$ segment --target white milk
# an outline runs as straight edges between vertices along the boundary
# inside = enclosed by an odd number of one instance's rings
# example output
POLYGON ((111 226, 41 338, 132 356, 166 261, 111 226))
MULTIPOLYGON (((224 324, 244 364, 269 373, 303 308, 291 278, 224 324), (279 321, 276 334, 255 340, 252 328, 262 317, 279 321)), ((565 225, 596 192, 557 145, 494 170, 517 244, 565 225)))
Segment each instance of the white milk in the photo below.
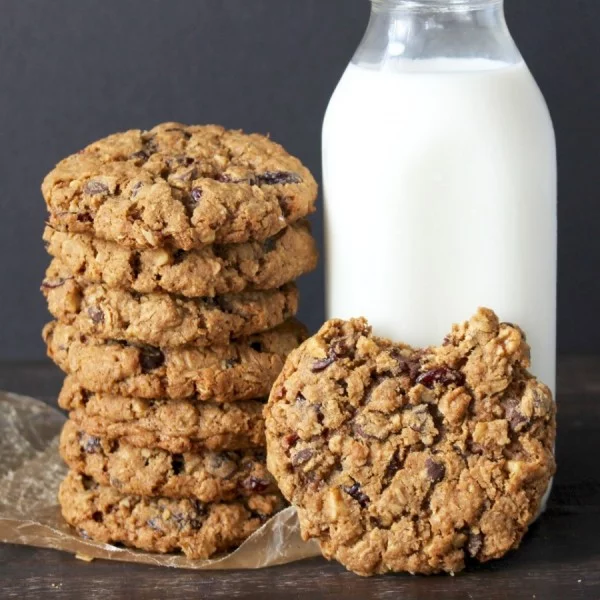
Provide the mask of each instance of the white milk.
POLYGON ((323 145, 327 264, 327 309, 329 317, 367 316, 377 334, 421 346, 440 343, 452 323, 469 318, 479 305, 493 308, 502 320, 520 324, 525 330, 532 349, 533 372, 554 389, 555 375, 556 247, 556 173, 554 132, 543 97, 524 63, 513 65, 477 59, 437 59, 416 61, 402 60, 382 72, 350 64, 332 98, 324 122, 323 145))

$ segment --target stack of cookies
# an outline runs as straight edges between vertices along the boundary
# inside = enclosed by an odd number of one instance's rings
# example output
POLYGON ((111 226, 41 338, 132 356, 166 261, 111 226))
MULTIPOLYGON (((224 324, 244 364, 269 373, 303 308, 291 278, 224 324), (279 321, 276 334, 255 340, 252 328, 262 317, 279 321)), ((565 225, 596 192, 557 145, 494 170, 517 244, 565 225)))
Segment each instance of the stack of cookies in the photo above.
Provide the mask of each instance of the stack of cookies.
POLYGON ((52 259, 42 287, 54 320, 43 329, 49 355, 67 375, 58 403, 71 414, 61 437, 61 453, 71 470, 62 485, 59 499, 65 519, 87 538, 161 552, 182 551, 191 558, 205 558, 237 546, 282 506, 282 498, 266 468, 263 411, 264 401, 288 354, 305 339, 305 328, 294 319, 299 299, 294 279, 316 266, 316 247, 304 217, 313 211, 318 187, 307 168, 268 138, 210 126, 186 126, 168 122, 149 131, 135 130, 110 136, 63 160, 44 180, 42 190, 51 216, 43 236, 52 259))

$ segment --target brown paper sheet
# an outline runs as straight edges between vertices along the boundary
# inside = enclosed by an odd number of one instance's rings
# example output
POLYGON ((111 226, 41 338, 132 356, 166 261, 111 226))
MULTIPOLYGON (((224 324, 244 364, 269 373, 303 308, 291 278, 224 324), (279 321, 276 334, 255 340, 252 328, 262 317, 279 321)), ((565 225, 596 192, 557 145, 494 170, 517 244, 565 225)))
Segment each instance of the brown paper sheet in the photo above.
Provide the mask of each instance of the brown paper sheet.
POLYGON ((58 437, 65 418, 60 412, 35 399, 0 391, 0 541, 5 542, 57 549, 88 557, 192 569, 253 569, 288 563, 320 554, 317 543, 301 541, 296 514, 294 508, 288 508, 272 518, 232 553, 212 560, 191 560, 182 555, 161 555, 121 548, 82 539, 62 519, 57 502, 58 487, 67 470, 58 455, 58 437))

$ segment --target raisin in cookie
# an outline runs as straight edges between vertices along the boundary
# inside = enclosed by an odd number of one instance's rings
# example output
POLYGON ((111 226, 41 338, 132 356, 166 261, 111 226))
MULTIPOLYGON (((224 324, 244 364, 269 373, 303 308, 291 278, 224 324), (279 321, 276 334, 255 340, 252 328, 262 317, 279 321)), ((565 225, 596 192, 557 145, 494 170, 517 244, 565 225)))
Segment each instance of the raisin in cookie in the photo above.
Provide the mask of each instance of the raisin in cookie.
POLYGON ((120 440, 114 440, 91 435, 80 429, 74 422, 69 420, 64 426, 60 439, 61 456, 70 468, 76 472, 89 476, 102 485, 109 485, 126 494, 175 498, 190 498, 205 502, 226 501, 258 494, 272 494, 278 491, 272 477, 265 466, 266 458, 264 450, 216 451, 202 450, 198 452, 172 453, 156 448, 139 448, 120 440))
POLYGON ((400 570, 415 573, 454 572, 463 569, 467 556, 482 561, 497 558, 517 547, 537 512, 554 470, 555 406, 548 388, 529 374, 529 348, 520 329, 508 323, 500 323, 492 311, 481 308, 471 320, 454 327, 442 346, 418 350, 374 336, 365 319, 328 321, 316 335, 292 353, 273 388, 266 412, 268 464, 286 498, 297 507, 304 538, 318 538, 325 557, 334 558, 361 576, 400 570))
POLYGON ((315 241, 306 222, 301 222, 288 227, 276 236, 263 242, 252 242, 228 245, 216 245, 188 252, 171 248, 163 248, 138 251, 129 249, 115 243, 101 240, 89 235, 64 233, 48 227, 44 230, 44 239, 49 253, 60 261, 76 278, 93 283, 102 283, 110 287, 128 289, 139 293, 166 292, 191 297, 202 297, 278 288, 316 267, 318 256, 315 241))
POLYGON ((205 559, 238 546, 268 519, 283 507, 282 499, 278 494, 252 496, 227 503, 204 503, 191 499, 178 500, 160 497, 150 498, 123 494, 114 488, 100 485, 87 476, 70 472, 59 489, 59 500, 63 516, 70 525, 76 528, 82 537, 109 544, 120 544, 152 552, 168 553, 181 551, 191 559, 205 559))
POLYGON ((103 284, 88 284, 75 278, 56 258, 47 270, 42 290, 47 300, 50 313, 61 322, 72 325, 83 334, 92 335, 104 339, 117 339, 163 347, 171 347, 187 345, 208 346, 220 346, 230 344, 236 338, 250 335, 276 327, 296 314, 298 306, 298 291, 294 284, 287 284, 280 288, 272 290, 194 299, 183 298, 164 293, 140 294, 126 290, 108 287, 103 284))
POLYGON ((218 126, 187 126, 176 123, 164 123, 148 131, 133 130, 115 134, 94 143, 62 161, 44 179, 42 190, 50 215, 50 225, 63 231, 86 233, 133 248, 154 248, 168 245, 186 250, 214 243, 233 243, 266 239, 313 211, 317 193, 317 183, 299 160, 291 156, 279 145, 262 135, 230 131, 218 126))
POLYGON ((238 450, 263 447, 265 443, 264 435, 263 400, 248 400, 232 403, 196 402, 189 400, 145 399, 93 393, 81 388, 73 378, 67 378, 58 399, 60 408, 70 411, 70 419, 76 426, 90 435, 105 438, 110 441, 118 440, 139 448, 159 448, 173 453, 194 452, 204 449, 215 450, 238 450))
POLYGON ((290 320, 274 329, 241 339, 229 345, 204 348, 189 346, 174 348, 161 348, 130 343, 122 340, 104 340, 83 334, 73 326, 54 321, 44 327, 43 336, 47 344, 49 357, 66 373, 75 375, 83 386, 88 390, 148 398, 164 397, 183 398, 196 395, 203 400, 226 402, 267 396, 287 354, 306 338, 306 329, 295 320, 290 320))

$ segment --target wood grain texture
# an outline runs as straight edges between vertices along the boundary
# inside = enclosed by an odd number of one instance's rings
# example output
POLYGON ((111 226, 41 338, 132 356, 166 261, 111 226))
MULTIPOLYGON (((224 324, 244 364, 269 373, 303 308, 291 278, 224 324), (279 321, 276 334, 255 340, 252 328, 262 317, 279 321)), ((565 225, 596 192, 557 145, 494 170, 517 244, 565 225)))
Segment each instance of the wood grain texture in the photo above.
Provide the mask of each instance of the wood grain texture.
MULTIPOLYGON (((66 553, 11 545, 0 545, 0 598, 122 599, 168 598, 174 600, 196 598, 269 598, 290 600, 296 598, 392 599, 439 598, 446 600, 475 598, 498 599, 573 599, 598 600, 600 596, 600 473, 597 459, 600 445, 600 357, 570 357, 560 359, 558 390, 559 426, 557 450, 558 472, 547 512, 531 529, 520 549, 501 560, 473 567, 455 577, 443 576, 426 577, 402 575, 363 579, 351 574, 338 565, 319 559, 256 571, 192 572, 104 561, 83 562, 66 553)), ((0 388, 41 398, 52 405, 61 381, 61 374, 49 364, 0 363, 0 388)))

